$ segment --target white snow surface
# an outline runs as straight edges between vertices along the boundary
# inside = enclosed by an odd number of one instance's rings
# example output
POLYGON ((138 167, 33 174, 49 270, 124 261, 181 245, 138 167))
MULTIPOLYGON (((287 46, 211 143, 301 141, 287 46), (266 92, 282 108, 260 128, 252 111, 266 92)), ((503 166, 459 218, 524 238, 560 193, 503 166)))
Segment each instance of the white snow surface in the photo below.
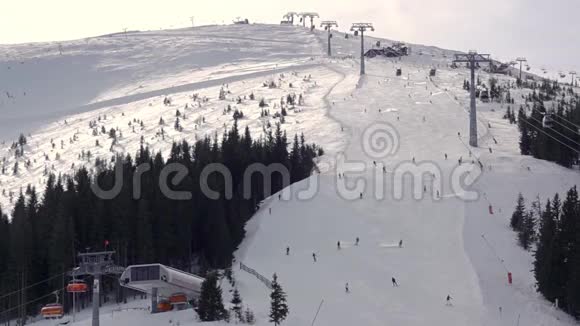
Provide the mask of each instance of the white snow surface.
MULTIPOLYGON (((72 164, 90 167, 95 156, 106 157, 113 155, 107 135, 93 136, 88 123, 106 114, 108 118, 97 123, 109 129, 119 127, 123 134, 113 152, 135 154, 141 135, 153 150, 167 153, 173 140, 219 135, 233 124, 231 113, 222 115, 227 104, 242 109, 246 118, 239 121, 241 129, 248 125, 255 137, 262 132, 267 120, 274 126, 275 118, 260 118, 259 98, 269 101, 271 115, 280 97, 292 92, 304 95, 305 103, 289 113, 282 127, 291 135, 299 131, 326 149, 319 161, 321 172, 267 199, 246 227, 248 234, 235 255, 234 274, 245 304, 255 312, 258 326, 268 324, 269 294, 267 288, 255 277, 239 269, 237 262, 242 262, 269 278, 275 272, 288 295, 290 314, 284 325, 310 325, 320 305, 315 325, 458 325, 573 325, 577 324, 535 292, 532 271, 532 254, 518 247, 508 223, 519 191, 530 201, 539 195, 542 201, 579 183, 578 172, 550 163, 519 155, 517 127, 502 119, 506 107, 499 104, 479 104, 479 148, 468 149, 468 94, 461 89, 468 70, 446 68, 454 51, 413 45, 413 55, 397 60, 378 58, 367 60, 367 76, 358 78, 360 40, 336 32, 332 42, 336 57, 326 59, 326 33, 288 26, 254 25, 246 26, 218 26, 170 31, 131 33, 62 43, 63 54, 59 56, 56 44, 31 44, 0 47, 2 128, 34 125, 18 175, 0 175, 1 188, 16 193, 28 184, 42 185, 45 165, 55 173, 69 173, 72 164), (377 158, 364 151, 367 129, 378 123, 389 123, 396 131, 399 147, 387 157, 377 158), (424 176, 425 188, 408 178, 402 178, 402 196, 397 196, 395 172, 403 170, 414 159, 420 166, 435 165, 437 179, 443 183, 437 198, 436 189, 424 176), (460 158, 473 186, 460 191, 450 186, 460 158), (347 162, 363 162, 365 171, 350 172, 336 158, 342 154, 347 162), (187 115, 182 133, 173 129, 176 108, 187 115), (339 190, 346 179, 350 190, 363 181, 365 187, 349 192, 351 199, 339 190), (217 99, 221 84, 227 84, 231 93, 224 102, 217 99), (254 92, 256 99, 239 105, 231 100, 254 92), (191 105, 193 92, 209 98, 207 103, 191 105), (134 119, 143 120, 145 127, 134 132, 127 124, 134 119), (160 116, 166 121, 165 140, 158 136, 160 116), (92 161, 77 159, 81 150, 91 149, 92 161), (282 84, 279 88, 264 88, 261 83, 274 80, 282 84), (479 157, 484 167, 483 175, 471 160, 479 157), (438 67, 436 78, 427 79, 431 67, 438 67), (477 199, 465 201, 470 191, 477 191, 477 199), (164 96, 172 97, 172 106, 163 106, 164 96), (24 168, 25 159, 36 160, 30 169, 24 168), (447 294, 453 298, 451 307, 444 304, 447 294), (513 285, 507 283, 507 272, 513 273, 513 285), (403 69, 403 76, 395 77, 396 68, 403 69), (412 189, 417 189, 422 198, 414 198, 412 189), (392 287, 391 278, 396 278, 399 287, 392 287), (78 141, 68 143, 76 133, 78 141), (15 96, 7 99, 4 90, 15 96), (102 147, 93 146, 98 138, 102 147)), ((123 309, 148 306, 148 302, 136 301, 112 314, 111 307, 102 310, 102 325, 198 324, 191 310, 151 316, 144 311, 123 309)), ((10 172, 15 161, 8 142, 0 150, 0 157, 6 157, 10 172)), ((87 309, 73 325, 90 325, 90 313, 87 309)), ((2 208, 11 208, 9 197, 0 195, 2 208)), ((227 282, 223 282, 226 301, 231 296, 227 282)), ((54 325, 55 321, 38 321, 36 325, 54 325)), ((4 135, 12 136, 21 130, 15 127, 4 135)), ((367 38, 368 48, 377 39, 367 38)))

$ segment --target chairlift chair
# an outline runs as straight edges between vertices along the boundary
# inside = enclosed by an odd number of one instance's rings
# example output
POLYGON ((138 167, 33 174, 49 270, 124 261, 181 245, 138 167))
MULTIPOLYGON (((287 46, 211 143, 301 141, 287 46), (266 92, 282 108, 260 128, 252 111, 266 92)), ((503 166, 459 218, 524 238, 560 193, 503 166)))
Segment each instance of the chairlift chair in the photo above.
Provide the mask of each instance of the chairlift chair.
POLYGON ((546 113, 543 118, 542 120, 542 124, 543 128, 549 129, 553 127, 553 119, 552 114, 548 113, 546 113))
POLYGON ((84 293, 88 291, 88 286, 85 281, 73 279, 67 286, 67 292, 72 293, 84 293))
POLYGON ((51 303, 53 304, 48 304, 44 306, 41 310, 41 314, 43 318, 48 319, 59 319, 63 317, 64 315, 64 309, 62 304, 56 303, 51 303))

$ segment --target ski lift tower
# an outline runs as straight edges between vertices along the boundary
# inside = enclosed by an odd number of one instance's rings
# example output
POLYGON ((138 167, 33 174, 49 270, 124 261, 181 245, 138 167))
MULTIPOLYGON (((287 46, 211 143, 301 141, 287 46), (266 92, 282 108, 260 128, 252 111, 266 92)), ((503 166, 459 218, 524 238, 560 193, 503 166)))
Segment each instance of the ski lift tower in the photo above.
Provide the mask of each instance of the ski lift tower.
POLYGON ((360 71, 360 75, 364 75, 365 73, 364 52, 364 32, 368 30, 373 31, 374 31, 374 27, 373 27, 372 23, 353 23, 351 28, 350 31, 357 31, 360 33, 361 39, 361 55, 360 60, 361 64, 360 71))
POLYGON ((119 275, 123 273, 124 269, 123 267, 115 265, 114 261, 112 257, 115 253, 115 251, 104 251, 102 252, 90 252, 78 254, 79 260, 79 266, 68 273, 73 276, 88 275, 93 276, 94 280, 93 287, 93 303, 92 326, 99 326, 100 287, 101 275, 119 275))
POLYGON ((332 55, 331 48, 331 37, 332 39, 331 29, 333 26, 336 27, 338 27, 338 25, 336 21, 322 21, 321 23, 321 27, 325 27, 323 28, 328 31, 328 55, 329 57, 332 55))
POLYGON ((455 54, 455 58, 453 63, 467 63, 470 69, 471 74, 470 93, 470 137, 469 142, 470 146, 476 147, 478 146, 477 133, 476 98, 475 89, 475 69, 481 62, 491 64, 490 54, 478 54, 475 50, 471 50, 466 54, 455 54))
POLYGON ((295 12, 288 12, 282 17, 285 19, 290 22, 291 25, 295 24, 294 23, 294 16, 298 16, 299 14, 295 12))
POLYGON ((298 15, 302 17, 303 26, 305 27, 306 19, 307 17, 310 18, 311 26, 311 28, 314 28, 314 21, 313 23, 314 18, 318 18, 319 16, 319 14, 314 12, 303 12, 298 15))
POLYGON ((571 79, 571 86, 574 87, 575 76, 577 75, 576 71, 571 71, 568 73, 572 76, 571 79))
POLYGON ((521 83, 522 80, 522 66, 523 62, 527 62, 527 59, 524 57, 519 57, 515 60, 520 63, 520 68, 519 77, 521 83))

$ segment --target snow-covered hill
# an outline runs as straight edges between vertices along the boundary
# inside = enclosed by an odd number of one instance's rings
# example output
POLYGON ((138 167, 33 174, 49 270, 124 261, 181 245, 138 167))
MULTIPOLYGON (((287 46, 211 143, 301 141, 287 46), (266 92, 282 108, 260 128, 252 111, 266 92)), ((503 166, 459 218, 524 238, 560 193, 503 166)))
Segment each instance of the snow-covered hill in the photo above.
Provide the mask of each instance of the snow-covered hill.
MULTIPOLYGON (((15 159, 7 144, 0 149, 0 157, 6 157, 9 173, 0 177, 2 190, 17 192, 28 183, 42 184, 45 168, 56 173, 69 173, 73 164, 90 166, 96 156, 109 159, 115 153, 137 151, 141 137, 153 150, 167 152, 173 140, 219 135, 233 123, 232 113, 223 113, 228 104, 245 112, 240 124, 257 134, 280 119, 260 116, 259 99, 264 98, 272 115, 281 97, 291 93, 303 94, 304 104, 289 112, 282 127, 290 134, 304 132, 308 140, 323 146, 326 152, 319 163, 322 172, 285 190, 290 198, 271 196, 247 226, 247 235, 235 258, 269 278, 275 272, 288 295, 290 315, 286 325, 310 324, 323 300, 315 325, 517 325, 574 325, 573 321, 535 293, 530 254, 517 247, 508 223, 518 191, 528 198, 540 195, 543 199, 579 183, 578 173, 547 162, 518 155, 516 127, 501 118, 506 109, 497 104, 479 105, 479 149, 468 148, 467 93, 461 88, 468 71, 446 68, 453 51, 413 45, 413 55, 397 60, 378 58, 367 61, 367 76, 359 79, 358 58, 361 40, 337 34, 333 40, 336 57, 329 59, 324 56, 326 34, 292 27, 257 25, 208 27, 198 29, 131 34, 64 43, 62 57, 55 45, 37 44, 0 48, 13 59, 1 61, 2 69, 10 65, 10 79, 0 75, 0 90, 10 86, 10 94, 24 94, 7 99, 3 94, 2 112, 9 107, 7 125, 28 118, 40 125, 49 117, 56 121, 31 132, 17 176, 10 174, 15 159), (114 147, 103 129, 119 128, 122 135, 114 147), (54 82, 40 77, 58 72, 59 63, 68 74, 54 82), (175 131, 176 109, 187 117, 180 120, 184 131, 175 131), (224 101, 217 98, 221 87, 229 91, 224 101), (91 150, 91 160, 79 159, 79 154, 91 150), (452 295, 453 306, 445 306, 446 295, 452 295), (432 67, 438 68, 436 77, 427 78, 432 67), (514 284, 507 284, 507 272, 513 273, 514 284), (162 104, 166 95, 173 100, 170 106, 162 104), (208 101, 196 101, 191 97, 195 93, 208 101), (280 87, 262 87, 274 80, 280 87), (391 277, 397 278, 398 288, 391 285, 391 277), (25 160, 32 160, 30 169, 24 167, 25 160), (396 68, 402 68, 402 76, 395 76, 396 68), (246 96, 240 105, 234 99, 246 96), (166 136, 158 135, 162 126, 166 136), (253 92, 256 100, 246 98, 253 92)), ((254 277, 235 266, 234 271, 244 302, 255 311, 259 326, 268 324, 268 290, 254 277)), ((150 317, 142 312, 127 311, 116 314, 103 313, 103 324, 120 325, 137 321, 144 326, 180 320, 181 325, 196 324, 191 315, 181 312, 150 317)), ((0 196, 1 207, 11 207, 9 195, 0 196)), ((369 48, 377 39, 367 38, 369 48)))

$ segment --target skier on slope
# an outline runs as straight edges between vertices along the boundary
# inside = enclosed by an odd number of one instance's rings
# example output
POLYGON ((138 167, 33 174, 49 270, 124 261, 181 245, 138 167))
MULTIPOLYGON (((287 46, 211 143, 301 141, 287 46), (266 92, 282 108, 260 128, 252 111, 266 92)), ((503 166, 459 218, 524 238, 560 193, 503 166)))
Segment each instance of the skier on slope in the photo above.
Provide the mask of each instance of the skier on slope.
POLYGON ((315 262, 317 262, 316 253, 314 253, 312 255, 314 263, 315 262))
POLYGON ((402 238, 399 242, 399 248, 402 248, 403 244, 403 242, 402 238))
POLYGON ((288 256, 290 253, 290 248, 288 245, 286 248, 286 255, 288 256))
POLYGON ((337 249, 340 250, 341 248, 341 244, 339 240, 337 243, 337 249))
POLYGON ((392 286, 394 287, 398 287, 398 284, 395 278, 393 276, 392 279, 392 286))
POLYGON ((358 236, 356 239, 355 246, 358 246, 359 244, 359 240, 360 240, 358 236))
POLYGON ((446 305, 448 306, 452 306, 451 299, 452 301, 452 298, 449 294, 446 298, 446 305))
POLYGON ((345 292, 348 293, 350 292, 349 285, 348 281, 345 285, 345 292))

